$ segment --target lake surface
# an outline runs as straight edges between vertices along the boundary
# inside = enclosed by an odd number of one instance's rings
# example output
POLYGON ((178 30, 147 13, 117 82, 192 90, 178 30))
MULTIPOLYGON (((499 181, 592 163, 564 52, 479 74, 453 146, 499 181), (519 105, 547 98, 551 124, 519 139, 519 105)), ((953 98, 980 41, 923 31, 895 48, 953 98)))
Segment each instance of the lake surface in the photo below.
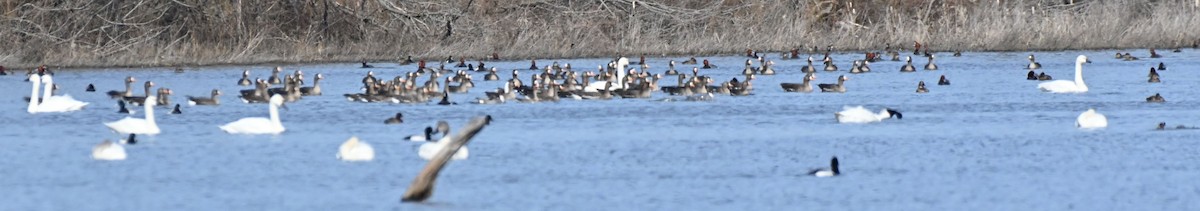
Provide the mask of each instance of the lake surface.
MULTIPOLYGON (((192 68, 181 74, 166 68, 73 69, 56 71, 55 80, 65 93, 92 104, 81 111, 57 114, 27 114, 21 97, 30 92, 21 74, 0 77, 0 89, 7 90, 0 101, 0 120, 6 123, 0 133, 0 210, 398 210, 1072 210, 1200 210, 1200 130, 1154 131, 1157 123, 1200 125, 1200 61, 1200 52, 1191 49, 1150 60, 1145 49, 1129 49, 1142 60, 1123 61, 1112 58, 1113 51, 1034 52, 1045 72, 1059 79, 1073 79, 1075 55, 1089 55, 1093 63, 1083 66, 1089 92, 1082 94, 1049 94, 1037 90, 1038 81, 1025 81, 1028 52, 967 52, 960 58, 938 53, 939 71, 897 72, 903 62, 873 62, 871 74, 849 74, 850 60, 863 58, 861 54, 833 54, 841 72, 818 72, 816 83, 835 83, 838 75, 848 75, 848 93, 785 93, 779 82, 801 82, 803 60, 775 60, 778 75, 757 77, 753 96, 719 96, 712 102, 658 102, 667 95, 656 91, 654 98, 526 104, 477 105, 465 103, 503 84, 473 72, 477 87, 467 94, 452 94, 455 106, 347 102, 341 94, 359 92, 361 76, 370 70, 384 80, 417 68, 379 62, 378 68, 360 69, 357 64, 288 65, 285 72, 302 69, 310 83, 313 73, 324 73, 323 96, 306 97, 280 112, 287 131, 281 135, 229 135, 216 127, 243 117, 266 117, 266 104, 245 104, 236 98, 241 70, 249 68, 253 77, 269 78, 271 66, 227 66, 192 68), (135 95, 141 95, 140 83, 149 80, 173 90, 172 103, 184 103, 183 114, 173 116, 166 107, 155 109, 162 135, 141 137, 141 143, 127 147, 128 160, 112 162, 91 160, 91 148, 102 140, 122 138, 101 124, 126 117, 103 92, 123 89, 123 77, 136 76, 135 95), (457 128, 473 117, 487 114, 496 119, 470 143, 470 159, 451 162, 438 179, 434 195, 426 204, 399 203, 399 198, 426 162, 415 155, 419 144, 401 140, 442 119, 457 128), (886 107, 902 111, 905 117, 869 124, 837 124, 832 113, 859 104, 875 111, 886 107), (376 160, 351 164, 334 159, 339 145, 353 135, 375 146, 376 160), (1109 128, 1083 131, 1074 127, 1076 117, 1090 107, 1108 116, 1109 128), (185 95, 205 96, 215 87, 226 93, 220 106, 186 106, 185 95), (839 158, 843 175, 830 178, 806 177, 807 170, 827 166, 832 155, 839 158), (1162 61, 1168 65, 1159 84, 1146 83, 1147 70, 1162 61), (405 124, 385 125, 381 122, 397 112, 405 113, 405 124), (1160 92, 1168 102, 1149 105, 1144 98, 1160 92), (913 93, 920 80, 927 82, 930 94, 913 93), (939 75, 946 75, 954 85, 936 86, 939 75), (88 83, 94 83, 99 92, 83 92, 88 83)), ((700 72, 721 81, 740 76, 744 56, 705 57, 721 67, 700 72)), ((583 71, 608 62, 608 58, 559 60, 583 71)), ((663 73, 669 60, 684 61, 687 57, 650 57, 650 72, 663 73)), ((528 68, 528 60, 487 63, 505 70, 528 68)), ((675 86, 675 77, 663 77, 660 86, 675 86)), ((927 62, 920 56, 913 61, 919 67, 927 62)), ((684 73, 696 65, 677 65, 684 73)), ((538 60, 540 66, 554 60, 538 60)))

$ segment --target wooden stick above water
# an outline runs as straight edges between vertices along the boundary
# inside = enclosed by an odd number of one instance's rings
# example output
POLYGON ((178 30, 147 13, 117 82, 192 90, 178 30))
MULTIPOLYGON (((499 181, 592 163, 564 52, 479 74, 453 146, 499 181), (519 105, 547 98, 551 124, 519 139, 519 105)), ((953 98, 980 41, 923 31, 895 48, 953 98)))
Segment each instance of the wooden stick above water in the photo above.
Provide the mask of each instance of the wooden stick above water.
POLYGON ((474 118, 464 126, 462 130, 450 137, 446 144, 427 164, 414 180, 401 199, 402 202, 422 202, 432 196, 434 184, 439 173, 451 159, 451 158, 461 147, 466 145, 469 141, 491 121, 491 115, 474 118))

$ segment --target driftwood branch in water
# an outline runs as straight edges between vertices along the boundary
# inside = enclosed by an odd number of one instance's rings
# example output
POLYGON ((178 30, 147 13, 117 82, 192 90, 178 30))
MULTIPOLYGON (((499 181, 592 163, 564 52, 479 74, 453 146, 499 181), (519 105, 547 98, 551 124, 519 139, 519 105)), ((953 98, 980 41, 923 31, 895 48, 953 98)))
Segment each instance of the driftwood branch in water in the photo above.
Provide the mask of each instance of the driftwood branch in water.
POLYGON ((491 121, 491 116, 476 117, 469 122, 457 133, 452 136, 441 150, 433 157, 416 177, 403 196, 401 202, 421 202, 431 197, 434 184, 439 173, 451 159, 451 158, 461 147, 466 145, 469 141, 491 121))

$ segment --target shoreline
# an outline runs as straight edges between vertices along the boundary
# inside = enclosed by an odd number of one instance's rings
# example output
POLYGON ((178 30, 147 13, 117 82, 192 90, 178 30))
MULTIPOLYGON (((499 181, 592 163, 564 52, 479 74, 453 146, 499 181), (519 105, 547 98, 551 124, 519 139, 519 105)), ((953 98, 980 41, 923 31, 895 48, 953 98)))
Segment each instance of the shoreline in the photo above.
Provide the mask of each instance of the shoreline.
MULTIPOLYGON (((150 63, 135 65, 80 65, 62 66, 46 64, 50 68, 54 70, 128 68, 173 68, 177 67, 192 68, 230 66, 278 66, 301 65, 344 63, 351 64, 363 62, 363 60, 333 59, 327 60, 290 61, 280 60, 274 60, 243 62, 229 62, 225 63, 215 62, 198 62, 168 65, 150 63)), ((964 50, 963 53, 1024 52, 1035 53, 1042 52, 1076 51, 1141 50, 1147 50, 1148 48, 1106 48, 1084 49, 1036 50, 964 50)), ((744 52, 728 52, 705 54, 646 54, 647 58, 660 57, 695 57, 699 59, 703 57, 743 56, 744 52)), ((604 56, 574 56, 572 57, 534 57, 538 60, 548 60, 594 58, 604 58, 604 56)), ((20 70, 37 68, 41 64, 24 66, 3 66, 11 73, 20 70)), ((773 59, 781 53, 788 53, 782 49, 763 52, 765 58, 773 59)), ((384 59, 380 58, 365 60, 368 64, 381 63, 396 63, 396 59, 384 59)), ((1189 46, 1177 48, 1154 48, 1161 52, 1169 52, 1174 49, 1189 49, 1196 50, 1200 47, 1189 46)), ((834 50, 834 54, 865 53, 867 50, 834 50)), ((430 61, 439 61, 448 54, 429 57, 414 57, 415 61, 423 58, 430 61)), ((526 61, 530 59, 506 59, 502 57, 500 60, 481 60, 485 62, 499 61, 501 62, 526 61)), ((481 61, 477 59, 466 59, 468 64, 481 61)), ((931 53, 952 53, 949 51, 931 51, 931 53)), ((806 51, 801 51, 801 55, 810 54, 806 51)), ((901 56, 906 55, 906 51, 901 51, 901 56)), ((632 59, 637 57, 633 56, 624 56, 632 59)), ((815 55, 822 53, 811 53, 815 55)))

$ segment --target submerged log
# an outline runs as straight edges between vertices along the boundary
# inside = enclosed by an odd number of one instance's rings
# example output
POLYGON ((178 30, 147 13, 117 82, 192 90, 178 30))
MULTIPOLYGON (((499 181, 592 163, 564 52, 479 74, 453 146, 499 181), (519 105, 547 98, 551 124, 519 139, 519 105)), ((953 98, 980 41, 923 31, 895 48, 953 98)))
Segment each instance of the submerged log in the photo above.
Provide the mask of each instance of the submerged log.
POLYGON ((402 202, 422 202, 431 197, 436 178, 440 172, 446 165, 450 161, 452 156, 462 147, 466 145, 469 141, 491 121, 491 115, 477 117, 468 122, 459 132, 451 136, 446 144, 426 165, 418 174, 401 199, 402 202))

